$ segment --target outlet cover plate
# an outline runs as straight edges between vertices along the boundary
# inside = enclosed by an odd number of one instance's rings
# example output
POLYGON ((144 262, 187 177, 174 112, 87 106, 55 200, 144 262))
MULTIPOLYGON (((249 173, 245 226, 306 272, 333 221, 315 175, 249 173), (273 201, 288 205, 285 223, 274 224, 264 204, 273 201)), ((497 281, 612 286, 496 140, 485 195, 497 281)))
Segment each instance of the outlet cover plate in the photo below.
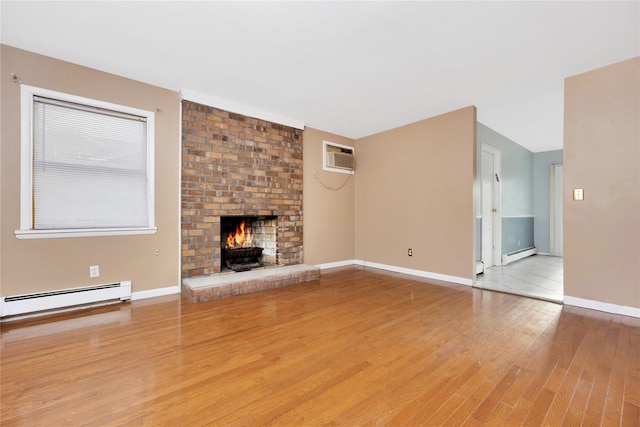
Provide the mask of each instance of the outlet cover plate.
POLYGON ((100 274, 99 269, 99 265, 93 265, 95 266, 90 266, 90 278, 99 277, 100 274))

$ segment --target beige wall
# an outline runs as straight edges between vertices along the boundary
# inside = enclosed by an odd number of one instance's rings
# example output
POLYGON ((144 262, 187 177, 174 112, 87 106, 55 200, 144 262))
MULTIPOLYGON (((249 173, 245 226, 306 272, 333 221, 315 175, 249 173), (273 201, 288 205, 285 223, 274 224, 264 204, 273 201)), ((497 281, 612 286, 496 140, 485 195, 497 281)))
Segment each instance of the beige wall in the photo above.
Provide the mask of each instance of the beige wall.
MULTIPOLYGON (((178 93, 2 45, 1 49, 0 218, 0 292, 2 296, 132 279, 134 292, 179 285, 179 188, 180 184, 179 101, 178 93), (10 74, 15 73, 25 84, 148 110, 161 109, 156 116, 156 235, 28 240, 16 240, 14 231, 19 228, 19 152, 20 148, 19 85, 11 81, 10 74), (89 279, 88 266, 100 264, 101 277, 89 279)), ((355 141, 310 128, 304 130, 304 262, 321 264, 355 259, 469 279, 474 279, 474 244, 473 179, 475 172, 476 108, 469 107, 355 141), (357 172, 340 191, 332 191, 321 186, 340 187, 348 175, 322 171, 322 140, 356 146, 357 172), (413 248, 413 257, 406 256, 408 247, 413 248)), ((634 59, 566 79, 565 89, 565 295, 640 308, 640 58, 634 59), (585 200, 577 203, 570 199, 572 188, 585 188, 585 200)))
POLYGON ((358 164, 356 175, 355 213, 356 235, 356 259, 473 280, 474 276, 474 235, 475 219, 473 203, 476 139, 476 107, 468 107, 357 140, 356 149, 358 164), (407 255, 407 248, 413 248, 413 257, 407 255))
MULTIPOLYGON (((303 182, 304 262, 315 265, 343 261, 353 260, 355 256, 354 204, 355 176, 322 170, 323 157, 322 152, 324 140, 350 146, 355 146, 355 140, 309 128, 305 128, 303 138, 303 182), (347 181, 345 186, 338 190, 331 190, 324 187, 337 188, 343 185, 347 181)), ((356 152, 356 160, 360 153, 356 152)))
POLYGON ((640 57, 565 79, 564 184, 564 289, 567 296, 633 307, 640 307, 640 57), (572 201, 573 188, 584 188, 584 201, 572 201))
POLYGON ((4 296, 132 279, 133 292, 179 285, 179 187, 180 183, 179 96, 174 92, 2 45, 0 77, 2 81, 1 104, 1 223, 0 294, 4 296), (152 111, 160 109, 156 116, 156 180, 155 187, 156 224, 159 232, 155 235, 23 240, 16 239, 14 231, 19 228, 20 127, 19 102, 20 86, 10 80, 11 73, 17 75, 24 84, 152 111), (100 265, 100 278, 89 278, 89 265, 100 265))

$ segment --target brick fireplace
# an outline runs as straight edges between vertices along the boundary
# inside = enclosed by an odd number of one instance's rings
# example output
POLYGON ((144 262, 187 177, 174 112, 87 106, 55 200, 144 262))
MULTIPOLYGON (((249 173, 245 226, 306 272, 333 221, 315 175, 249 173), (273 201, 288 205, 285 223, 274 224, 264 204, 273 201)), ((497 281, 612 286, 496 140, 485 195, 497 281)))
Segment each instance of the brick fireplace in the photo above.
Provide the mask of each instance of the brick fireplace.
POLYGON ((182 104, 182 188, 181 224, 182 244, 181 251, 182 277, 186 278, 219 273, 223 269, 221 217, 241 217, 270 218, 275 226, 275 243, 271 260, 273 264, 285 266, 299 264, 303 262, 302 171, 302 130, 226 111, 185 100, 182 104))

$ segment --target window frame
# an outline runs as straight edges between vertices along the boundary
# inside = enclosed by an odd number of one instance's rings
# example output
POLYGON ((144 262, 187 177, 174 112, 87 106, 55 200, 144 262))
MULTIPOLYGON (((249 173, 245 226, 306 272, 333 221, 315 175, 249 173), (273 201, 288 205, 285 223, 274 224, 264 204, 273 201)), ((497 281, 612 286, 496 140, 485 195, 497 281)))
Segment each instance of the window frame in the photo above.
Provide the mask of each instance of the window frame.
POLYGON ((15 231, 17 239, 35 239, 127 235, 152 234, 158 232, 155 223, 155 112, 130 107, 78 96, 32 86, 21 84, 20 103, 21 136, 20 167, 20 229, 15 231), (34 152, 33 107, 35 95, 73 103, 145 117, 147 129, 147 173, 148 187, 147 191, 148 217, 147 227, 115 228, 42 229, 33 229, 33 158, 34 152))

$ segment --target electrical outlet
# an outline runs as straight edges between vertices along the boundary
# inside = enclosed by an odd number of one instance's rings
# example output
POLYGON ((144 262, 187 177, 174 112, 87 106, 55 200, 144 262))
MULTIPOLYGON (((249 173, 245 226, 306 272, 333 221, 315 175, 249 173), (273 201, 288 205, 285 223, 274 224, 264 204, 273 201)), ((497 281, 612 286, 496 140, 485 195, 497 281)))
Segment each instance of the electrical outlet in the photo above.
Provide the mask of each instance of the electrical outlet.
POLYGON ((412 249, 410 247, 408 250, 408 256, 409 256, 411 257, 413 253, 412 249))
POLYGON ((92 278, 99 277, 100 274, 99 269, 99 265, 94 265, 89 267, 90 273, 90 277, 92 278))

